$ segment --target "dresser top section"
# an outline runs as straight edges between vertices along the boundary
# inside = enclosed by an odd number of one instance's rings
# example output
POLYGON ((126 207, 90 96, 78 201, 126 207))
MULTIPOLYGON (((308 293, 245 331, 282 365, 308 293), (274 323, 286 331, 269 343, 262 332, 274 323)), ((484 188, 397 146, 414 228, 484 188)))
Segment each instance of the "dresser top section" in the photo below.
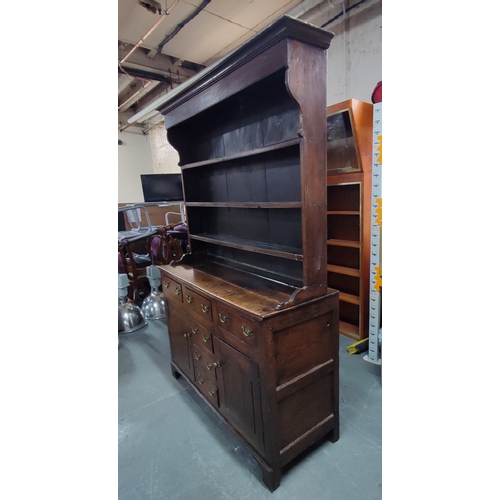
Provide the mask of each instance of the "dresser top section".
POLYGON ((333 33, 303 21, 287 16, 282 17, 219 61, 206 68, 167 94, 159 98, 129 120, 137 120, 154 110, 158 110, 164 114, 166 110, 176 106, 177 101, 185 101, 187 95, 191 95, 195 89, 203 90, 244 64, 278 43, 285 39, 292 39, 324 49, 328 48, 333 37, 333 33))

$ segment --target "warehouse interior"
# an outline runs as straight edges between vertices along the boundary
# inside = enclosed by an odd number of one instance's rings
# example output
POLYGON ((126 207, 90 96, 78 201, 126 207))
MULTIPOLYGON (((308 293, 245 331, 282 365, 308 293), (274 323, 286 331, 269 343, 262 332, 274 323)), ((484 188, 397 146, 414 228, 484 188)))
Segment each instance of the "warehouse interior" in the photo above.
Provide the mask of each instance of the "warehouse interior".
MULTIPOLYGON (((380 310, 381 274, 376 275, 375 288, 369 286, 369 233, 372 202, 379 206, 377 229, 381 227, 381 161, 372 167, 374 127, 381 160, 382 5, 379 1, 354 2, 326 1, 227 2, 214 0, 199 2, 175 1, 159 8, 123 1, 119 4, 119 97, 119 204, 124 234, 135 226, 126 207, 152 201, 148 182, 159 184, 161 175, 174 180, 198 137, 191 138, 188 150, 176 149, 166 139, 166 121, 158 106, 228 58, 286 15, 328 32, 333 41, 324 55, 328 69, 318 76, 326 98, 327 134, 328 258, 328 286, 339 290, 339 345, 337 349, 338 388, 334 390, 340 424, 338 441, 331 445, 320 429, 294 431, 294 439, 305 440, 309 432, 323 436, 285 465, 277 477, 270 480, 251 455, 260 448, 258 439, 250 437, 250 448, 237 440, 247 432, 224 395, 230 391, 228 377, 240 377, 239 372, 222 374, 233 361, 215 361, 217 383, 212 371, 196 372, 197 384, 213 383, 212 389, 190 384, 190 362, 178 357, 176 302, 171 302, 156 316, 145 305, 151 296, 135 287, 118 315, 133 304, 152 317, 141 327, 119 327, 119 400, 118 495, 121 500, 146 497, 190 499, 206 494, 232 498, 330 498, 334 487, 342 498, 382 498, 382 421, 381 314, 371 316, 377 344, 369 349, 369 288, 375 289, 378 302, 371 300, 371 311, 380 310), (346 145, 338 142, 344 120, 356 141, 357 159, 345 157, 346 145), (196 386, 210 399, 219 394, 215 415, 196 400, 196 386), (200 428, 192 412, 193 404, 199 420, 207 420, 215 429, 200 428), (216 430, 221 442, 206 433, 216 430), (184 422, 175 433, 167 430, 184 422), (354 470, 363 469, 361 478, 354 470), (211 382, 202 382, 209 374, 211 382)), ((183 207, 164 206, 167 219, 177 210, 186 210, 190 247, 185 250, 196 255, 196 219, 205 220, 214 209, 210 203, 203 213, 188 204, 183 207)), ((245 367, 255 354, 240 343, 225 337, 230 346, 213 338, 209 351, 190 343, 188 359, 208 355, 207 368, 218 349, 243 349, 245 367)), ((257 250, 263 263, 268 255, 260 242, 253 247, 250 233, 233 229, 222 237, 233 248, 257 250)), ((190 188, 211 164, 202 171, 194 158, 193 168, 182 170, 183 201, 191 202, 190 188)), ((228 187, 230 200, 242 196, 249 201, 267 199, 294 199, 292 194, 273 195, 274 186, 268 180, 265 198, 228 187)), ((266 141, 288 141, 286 113, 272 126, 278 129, 266 141)), ((283 236, 268 236, 272 255, 288 251, 278 241, 293 241, 283 236)), ((118 271, 131 274, 126 262, 134 250, 120 239, 123 266, 118 271)), ((142 217, 162 225, 159 207, 146 206, 142 217)), ((214 336, 212 325, 199 319, 189 328, 214 336)), ((243 150, 262 144, 248 128, 243 150)), ((276 430, 263 430, 265 442, 287 425, 282 414, 276 430)), ((181 285, 189 303, 196 289, 203 301, 209 299, 198 286, 193 292, 181 285)), ((160 299, 168 300, 167 278, 162 273, 160 299)), ((224 139, 226 156, 237 148, 227 134, 224 139)), ((218 320, 226 322, 240 310, 223 310, 218 320)), ((302 404, 316 406, 328 395, 318 395, 311 403, 306 395, 302 404)), ((226 195, 207 193, 199 200, 223 200, 226 195)), ((290 222, 270 211, 266 217, 276 217, 293 232, 290 222)), ((180 226, 170 226, 169 238, 177 238, 180 226)), ((248 182, 258 190, 258 177, 249 173, 248 182)), ((256 211, 250 210, 241 222, 249 225, 256 211)), ((303 60, 298 71, 306 75, 310 71, 303 60)), ((295 190, 292 184, 282 181, 281 190, 295 190)), ((238 204, 227 215, 239 219, 238 204)), ((275 223, 265 231, 281 233, 275 223)), ((311 327, 303 327, 305 337, 313 334, 311 327)), ((260 380, 264 380, 265 365, 260 364, 260 380)), ((158 265, 167 264, 160 255, 155 255, 158 265)), ((210 114, 216 128, 218 112, 210 114)), ((264 167, 270 180, 273 174, 271 167, 264 167)), ((305 392, 322 390, 312 384, 305 392)), ((238 249, 229 263, 241 257, 238 249)), ((303 416, 304 423, 317 417, 303 416)), ((234 172, 247 168, 243 162, 234 172)), ((276 152, 270 161, 280 161, 276 152)), ((372 266, 382 267, 371 257, 372 266)))
POLYGON ((4 326, 3 386, 5 406, 2 445, 7 460, 1 490, 6 498, 34 498, 45 492, 53 498, 190 498, 213 494, 226 498, 444 498, 497 498, 495 452, 498 446, 496 391, 497 367, 495 345, 482 340, 494 334, 498 273, 493 261, 496 245, 485 245, 495 228, 497 205, 494 152, 498 111, 495 61, 495 16, 479 15, 474 22, 471 9, 449 2, 425 5, 386 1, 275 2, 225 2, 194 0, 158 0, 162 7, 173 9, 143 42, 139 42, 160 18, 135 1, 119 1, 117 5, 35 4, 23 9, 13 4, 5 5, 5 69, 17 68, 3 77, 5 183, 2 192, 7 208, 8 235, 20 235, 19 223, 41 213, 44 223, 29 224, 28 234, 2 246, 9 259, 3 282, 9 286, 3 305, 14 320, 4 326), (327 51, 326 106, 354 98, 367 103, 383 73, 386 86, 384 105, 384 329, 383 366, 365 361, 366 352, 349 354, 354 338, 338 334, 339 439, 333 443, 327 436, 284 467, 279 487, 270 493, 255 455, 208 405, 185 377, 174 378, 167 320, 149 320, 145 327, 116 338, 115 205, 142 202, 141 174, 179 173, 177 151, 168 144, 162 115, 145 109, 181 84, 182 75, 194 78, 218 60, 259 34, 261 18, 246 24, 235 4, 263 5, 267 16, 288 7, 297 18, 335 34, 327 51), (204 42, 190 31, 190 23, 199 33, 207 16, 223 37, 235 37, 222 47, 206 31, 204 42), (118 55, 118 120, 116 112, 116 59, 118 55), (26 291, 27 283, 40 285, 32 295, 26 291), (471 118, 469 98, 472 94, 476 105, 471 118), (36 118, 26 135, 28 117, 36 118), (155 69, 157 59, 167 65, 155 69), (384 25, 382 58, 382 9, 384 25))

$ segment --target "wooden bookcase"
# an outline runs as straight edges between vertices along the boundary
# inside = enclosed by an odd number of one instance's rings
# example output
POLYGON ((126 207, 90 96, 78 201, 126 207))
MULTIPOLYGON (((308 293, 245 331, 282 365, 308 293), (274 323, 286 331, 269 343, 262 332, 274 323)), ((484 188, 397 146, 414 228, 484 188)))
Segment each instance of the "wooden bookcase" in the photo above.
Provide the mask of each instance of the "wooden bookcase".
POLYGON ((340 333, 355 340, 366 338, 368 334, 368 324, 370 281, 370 229, 371 225, 372 151, 373 104, 352 99, 327 107, 327 154, 328 226, 327 252, 328 286, 340 290, 339 299, 340 333))
POLYGON ((163 114, 169 141, 179 153, 189 233, 189 251, 180 261, 161 268, 163 291, 167 301, 173 376, 183 376, 230 430, 240 437, 262 469, 264 483, 272 491, 279 486, 283 466, 321 439, 338 440, 338 291, 327 288, 326 137, 326 52, 333 34, 286 15, 238 49, 173 92, 155 108, 163 114))

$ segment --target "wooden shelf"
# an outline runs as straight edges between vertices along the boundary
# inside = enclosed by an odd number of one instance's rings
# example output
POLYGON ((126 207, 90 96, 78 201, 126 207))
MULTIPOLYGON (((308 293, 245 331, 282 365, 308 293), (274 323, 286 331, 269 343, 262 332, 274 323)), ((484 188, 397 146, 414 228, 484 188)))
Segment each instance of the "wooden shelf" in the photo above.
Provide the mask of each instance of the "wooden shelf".
POLYGON ((223 157, 210 159, 192 163, 184 164, 178 165, 183 169, 199 167, 207 165, 216 164, 242 158, 256 155, 276 150, 294 146, 300 143, 300 137, 298 137, 293 139, 285 141, 259 148, 241 152, 223 157))
POLYGON ((330 215, 360 215, 360 211, 353 211, 343 210, 341 211, 327 211, 327 214, 330 215))
POLYGON ((347 247, 356 248, 361 248, 361 246, 360 242, 348 240, 334 239, 328 239, 327 242, 328 245, 337 246, 347 247))
POLYGON ((343 292, 339 292, 339 297, 340 301, 342 301, 357 305, 359 305, 359 296, 354 295, 345 293, 343 292))
POLYGON ((262 208, 279 209, 302 208, 302 204, 299 200, 298 202, 186 202, 184 206, 191 207, 210 207, 223 208, 227 207, 232 208, 262 208))
POLYGON ((352 338, 358 338, 359 334, 359 327, 342 321, 339 321, 339 327, 340 333, 352 338))
POLYGON ((373 104, 352 99, 327 106, 327 231, 328 267, 330 283, 335 284, 340 288, 339 318, 345 321, 340 321, 340 332, 344 335, 357 340, 367 337, 369 320, 370 266, 371 244, 370 240, 371 216, 372 169, 373 143, 373 104), (343 293, 341 290, 353 293, 343 293), (331 271, 339 274, 332 275, 331 271))
POLYGON ((227 237, 219 235, 203 234, 190 234, 190 239, 197 240, 233 248, 274 256, 297 261, 303 261, 303 255, 300 253, 302 249, 280 246, 262 242, 257 242, 253 240, 249 240, 233 237, 227 237))
POLYGON ((327 270, 330 272, 347 275, 357 277, 361 276, 360 275, 360 270, 358 269, 341 266, 330 264, 327 265, 327 270))

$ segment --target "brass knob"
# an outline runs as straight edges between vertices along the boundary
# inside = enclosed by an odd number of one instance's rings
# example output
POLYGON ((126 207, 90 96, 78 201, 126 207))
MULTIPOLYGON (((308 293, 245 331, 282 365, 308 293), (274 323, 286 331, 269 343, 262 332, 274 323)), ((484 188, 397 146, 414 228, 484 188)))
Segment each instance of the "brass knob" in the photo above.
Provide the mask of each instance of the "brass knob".
POLYGON ((221 313, 219 313, 219 319, 222 323, 226 323, 229 319, 228 317, 221 313))
POLYGON ((189 295, 186 295, 186 299, 188 303, 192 303, 193 301, 193 297, 189 295))
POLYGON ((243 334, 248 337, 253 335, 253 331, 251 329, 244 325, 242 325, 243 334))
POLYGON ((193 334, 197 334, 199 330, 196 327, 192 326, 192 329, 191 329, 193 333, 193 334))
POLYGON ((188 339, 192 336, 188 333, 186 333, 182 335, 187 339, 188 339))
POLYGON ((168 288, 170 285, 170 283, 166 281, 163 281, 163 284, 164 288, 168 288))
POLYGON ((199 360, 201 359, 201 355, 197 352, 195 350, 194 354, 195 358, 197 359, 195 360, 199 360))
POLYGON ((210 337, 205 335, 206 334, 202 334, 203 341, 206 343, 209 343, 210 341, 210 337))
POLYGON ((181 291, 181 289, 176 287, 175 289, 175 293, 176 295, 180 295, 181 291))
POLYGON ((218 367, 222 366, 221 365, 221 363, 217 361, 216 360, 213 364, 213 366, 218 367))

